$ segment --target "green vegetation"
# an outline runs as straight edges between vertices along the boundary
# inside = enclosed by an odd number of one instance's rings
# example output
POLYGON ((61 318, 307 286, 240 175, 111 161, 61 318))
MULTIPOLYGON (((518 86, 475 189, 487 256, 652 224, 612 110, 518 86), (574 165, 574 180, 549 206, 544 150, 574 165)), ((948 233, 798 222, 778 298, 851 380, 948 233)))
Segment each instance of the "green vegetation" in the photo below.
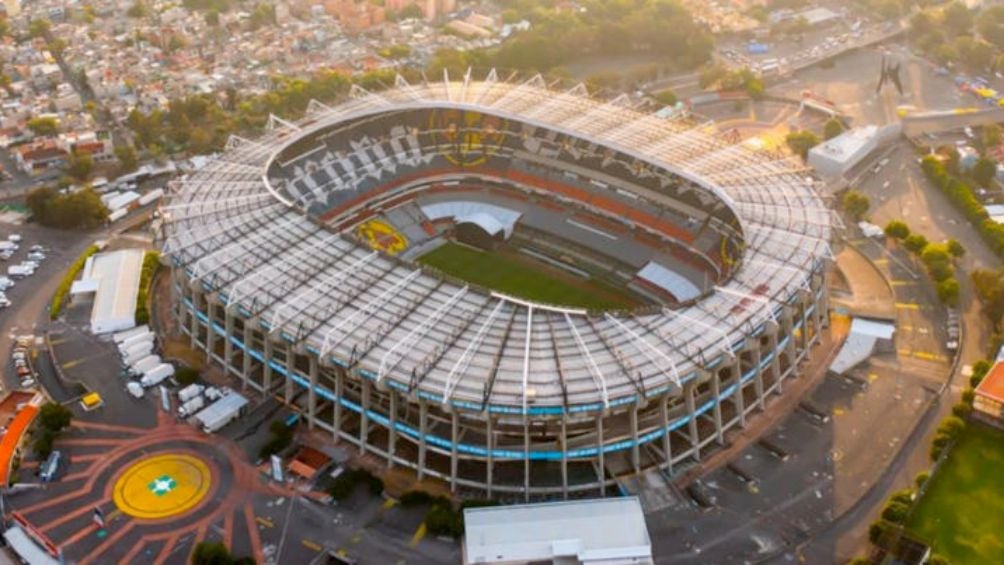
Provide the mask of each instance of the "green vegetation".
POLYGON ((888 223, 884 229, 885 234, 888 236, 901 241, 910 235, 910 229, 904 221, 894 220, 888 223))
POLYGON ((558 10, 550 0, 501 0, 500 7, 526 17, 532 24, 531 30, 518 33, 497 48, 438 54, 430 68, 433 76, 443 68, 445 63, 460 63, 446 65, 452 71, 462 72, 468 66, 547 71, 593 55, 611 56, 638 53, 660 54, 667 63, 680 68, 693 68, 707 61, 713 48, 712 36, 695 22, 688 10, 675 0, 634 0, 629 2, 605 0, 579 0, 575 10, 558 10))
POLYGON ((948 558, 951 563, 999 563, 1004 557, 1004 541, 999 534, 1004 528, 1004 485, 1004 473, 999 472, 1004 466, 1004 433, 979 425, 970 425, 960 434, 951 454, 930 481, 927 491, 916 507, 907 524, 909 530, 932 544, 934 551, 948 558))
POLYGON ((147 251, 144 255, 142 264, 140 280, 135 313, 135 320, 137 325, 141 325, 149 322, 150 316, 148 305, 150 292, 154 277, 161 266, 160 261, 160 254, 156 251, 147 251))
POLYGON ((58 133, 59 123, 57 119, 53 117, 37 117, 28 120, 27 127, 37 136, 52 136, 58 133))
POLYGON ((80 182, 86 181, 90 176, 94 167, 94 162, 92 157, 89 153, 73 150, 67 159, 66 172, 73 180, 80 182))
POLYGON ((588 280, 573 280, 572 276, 565 277, 547 272, 546 267, 536 265, 529 260, 500 253, 489 253, 452 243, 448 243, 419 258, 419 262, 466 281, 511 295, 545 303, 592 309, 614 309, 635 306, 634 301, 621 291, 596 281, 588 280))
POLYGON ((843 210, 850 218, 856 222, 860 221, 865 218, 870 207, 870 200, 867 195, 856 189, 850 189, 843 194, 841 200, 841 205, 843 210))
POLYGON ((430 505, 424 519, 428 533, 435 535, 443 535, 458 538, 464 534, 463 510, 467 508, 491 506, 497 506, 499 502, 489 499, 473 499, 465 501, 457 509, 449 498, 438 496, 434 496, 422 491, 409 491, 400 497, 399 501, 402 507, 408 508, 424 505, 430 505))
POLYGON ((292 444, 294 436, 294 431, 292 427, 288 426, 282 421, 272 421, 269 428, 270 434, 269 439, 262 447, 259 452, 259 458, 264 459, 281 452, 292 444))
POLYGON ((109 211, 95 191, 89 188, 85 188, 68 194, 62 193, 51 187, 40 187, 29 192, 25 200, 32 216, 36 221, 45 226, 66 229, 88 230, 101 226, 107 219, 109 211))
POLYGON ((809 130, 802 130, 788 133, 785 138, 785 141, 791 151, 800 156, 803 160, 807 159, 808 153, 811 148, 819 144, 821 140, 815 133, 809 130))
POLYGON ((235 558, 224 544, 220 542, 214 542, 204 541, 198 543, 194 549, 191 558, 191 565, 255 565, 255 560, 251 557, 247 557, 235 558))
POLYGON ((964 255, 965 249, 957 240, 950 239, 943 243, 931 243, 921 234, 912 232, 905 222, 896 220, 888 222, 884 230, 886 235, 902 242, 903 247, 917 256, 925 266, 935 288, 940 301, 946 305, 957 306, 961 290, 960 284, 955 277, 954 260, 964 255))
POLYGON ((72 412, 67 408, 59 404, 48 402, 41 406, 37 419, 38 434, 34 441, 33 450, 39 459, 46 459, 51 452, 53 444, 60 432, 69 426, 72 420, 72 412))
POLYGON ((69 268, 57 288, 51 301, 49 314, 51 319, 55 319, 59 316, 64 301, 77 275, 83 268, 88 258, 98 251, 98 247, 93 245, 87 248, 74 262, 69 268))
POLYGON ((838 136, 844 131, 844 124, 838 118, 830 118, 824 125, 823 135, 824 139, 828 140, 838 136))
POLYGON ((382 493, 384 488, 383 481, 365 469, 353 469, 351 470, 346 470, 335 479, 328 491, 331 496, 336 500, 343 500, 350 496, 358 484, 366 484, 371 495, 378 495, 382 493))
POLYGON ((183 387, 193 384, 199 379, 200 375, 199 371, 191 367, 185 366, 179 366, 173 378, 183 387))

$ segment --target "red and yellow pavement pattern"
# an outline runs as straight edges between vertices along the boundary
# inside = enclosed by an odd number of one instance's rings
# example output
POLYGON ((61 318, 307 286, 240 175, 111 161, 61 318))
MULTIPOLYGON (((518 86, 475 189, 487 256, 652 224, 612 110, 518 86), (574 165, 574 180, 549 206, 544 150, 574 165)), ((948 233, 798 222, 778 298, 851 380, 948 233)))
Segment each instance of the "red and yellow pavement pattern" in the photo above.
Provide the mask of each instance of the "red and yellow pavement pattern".
POLYGON ((146 519, 162 519, 184 514, 196 507, 208 493, 212 478, 209 465, 200 458, 190 454, 173 452, 165 454, 152 456, 131 465, 114 483, 113 500, 117 509, 132 517, 146 519))
POLYGON ((25 432, 40 411, 37 403, 32 402, 27 404, 19 410, 10 423, 0 442, 0 484, 7 485, 10 479, 10 473, 15 453, 23 438, 25 432))
POLYGON ((75 420, 75 432, 58 441, 57 448, 71 452, 71 466, 67 474, 47 488, 55 489, 30 499, 13 497, 8 504, 61 550, 65 559, 79 563, 188 562, 187 552, 211 533, 230 548, 238 535, 258 563, 265 561, 253 505, 254 496, 287 496, 292 493, 261 478, 236 445, 202 433, 161 413, 156 427, 151 429, 75 420), (98 507, 104 518, 103 526, 93 519, 98 507))

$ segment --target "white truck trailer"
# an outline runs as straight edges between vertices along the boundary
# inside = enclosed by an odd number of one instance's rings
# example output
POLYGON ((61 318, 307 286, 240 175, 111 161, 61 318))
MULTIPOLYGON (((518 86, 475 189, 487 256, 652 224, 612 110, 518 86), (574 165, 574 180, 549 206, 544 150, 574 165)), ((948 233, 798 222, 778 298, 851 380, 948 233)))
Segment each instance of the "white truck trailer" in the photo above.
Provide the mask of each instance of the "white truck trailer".
POLYGON ((140 381, 140 383, 143 387, 148 388, 159 384, 174 374, 175 370, 173 365, 165 363, 163 363, 144 374, 140 381))
POLYGON ((135 344, 123 352, 123 362, 127 367, 152 354, 153 346, 153 341, 148 341, 135 344))
POLYGON ((145 324, 140 326, 112 334, 113 340, 116 344, 120 344, 129 338, 147 333, 151 333, 149 327, 145 324))
POLYGON ((205 405, 204 397, 200 396, 195 396, 182 404, 178 409, 178 413, 180 417, 185 418, 189 417, 201 410, 205 405))
POLYGON ((152 354, 144 357, 138 361, 130 365, 130 371, 135 375, 141 375, 163 363, 161 359, 157 354, 152 354))
POLYGON ((140 343, 149 342, 154 342, 154 334, 148 331, 148 332, 131 336, 118 344, 119 351, 124 353, 128 348, 140 343))
POLYGON ((248 404, 248 399, 237 393, 231 392, 215 402, 194 416, 206 433, 212 433, 218 431, 237 418, 244 413, 248 404))
POLYGON ((188 401, 201 395, 204 389, 203 385, 197 384, 191 384, 181 389, 178 393, 178 398, 181 403, 187 403, 188 401))

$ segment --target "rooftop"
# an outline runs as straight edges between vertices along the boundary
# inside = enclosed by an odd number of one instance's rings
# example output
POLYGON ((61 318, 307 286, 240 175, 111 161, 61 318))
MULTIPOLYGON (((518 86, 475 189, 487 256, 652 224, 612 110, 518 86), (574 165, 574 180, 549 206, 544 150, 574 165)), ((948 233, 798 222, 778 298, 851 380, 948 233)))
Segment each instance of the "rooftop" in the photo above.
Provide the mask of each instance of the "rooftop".
POLYGON ((559 558, 574 558, 583 563, 596 561, 633 560, 637 563, 651 563, 651 543, 638 497, 624 497, 495 507, 469 508, 464 510, 465 527, 464 552, 466 563, 496 563, 549 560, 559 558))
POLYGON ((976 395, 985 397, 995 401, 1004 403, 1004 362, 996 361, 990 370, 975 390, 976 395))

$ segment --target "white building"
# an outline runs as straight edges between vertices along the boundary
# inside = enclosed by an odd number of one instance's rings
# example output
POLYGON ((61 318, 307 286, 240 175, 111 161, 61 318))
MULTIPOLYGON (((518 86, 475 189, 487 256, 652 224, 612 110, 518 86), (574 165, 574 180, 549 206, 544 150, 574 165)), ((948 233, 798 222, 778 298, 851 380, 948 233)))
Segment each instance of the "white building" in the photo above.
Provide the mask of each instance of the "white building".
POLYGON ((70 292, 73 297, 93 294, 94 298, 91 315, 91 331, 95 334, 99 334, 124 330, 135 326, 135 313, 144 253, 143 249, 128 249, 96 254, 88 258, 80 280, 74 282, 70 292))
POLYGON ((567 564, 647 564, 653 562, 651 544, 641 506, 637 497, 622 497, 493 507, 469 508, 464 510, 465 532, 463 547, 465 564, 517 564, 547 562, 567 564))
POLYGON ((847 131, 810 149, 808 156, 808 163, 822 176, 831 178, 843 175, 871 153, 878 145, 878 128, 874 125, 868 125, 847 131))

